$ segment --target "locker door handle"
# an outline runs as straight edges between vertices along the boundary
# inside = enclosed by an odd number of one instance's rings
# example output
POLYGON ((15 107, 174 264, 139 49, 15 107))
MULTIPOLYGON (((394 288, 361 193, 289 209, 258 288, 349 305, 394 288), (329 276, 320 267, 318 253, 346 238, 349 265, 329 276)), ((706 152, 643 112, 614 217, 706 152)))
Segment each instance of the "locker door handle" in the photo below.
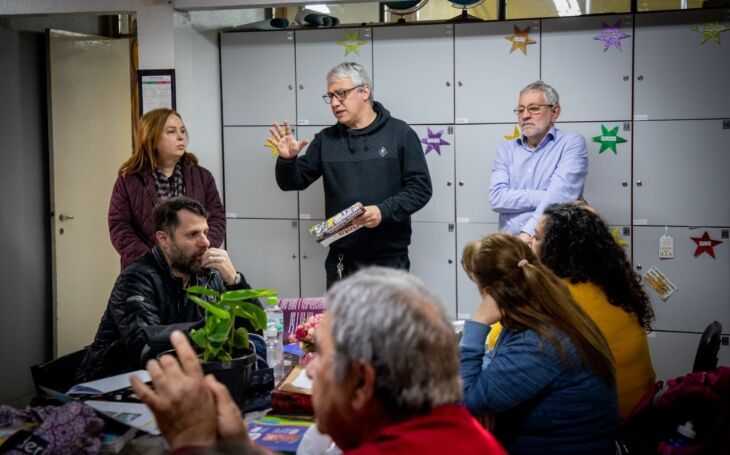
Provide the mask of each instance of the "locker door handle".
POLYGON ((296 259, 297 257, 296 253, 295 255, 294 253, 292 256, 292 259, 296 259))
POLYGON ((308 259, 308 256, 306 255, 301 256, 304 258, 302 259, 308 259))
POLYGON ((446 184, 448 186, 452 186, 452 181, 450 180, 448 180, 446 184))
POLYGON ((643 184, 644 183, 640 180, 636 180, 636 185, 637 187, 641 187, 643 184))
POLYGON ((624 187, 627 187, 628 186, 628 182, 626 181, 622 181, 621 185, 624 187))
POLYGON ((448 264, 453 264, 453 260, 452 259, 448 259, 448 264))
POLYGON ((464 186, 464 182, 460 180, 458 183, 459 186, 464 186))
POLYGON ((641 264, 637 264, 636 267, 637 270, 642 270, 642 266, 641 264))

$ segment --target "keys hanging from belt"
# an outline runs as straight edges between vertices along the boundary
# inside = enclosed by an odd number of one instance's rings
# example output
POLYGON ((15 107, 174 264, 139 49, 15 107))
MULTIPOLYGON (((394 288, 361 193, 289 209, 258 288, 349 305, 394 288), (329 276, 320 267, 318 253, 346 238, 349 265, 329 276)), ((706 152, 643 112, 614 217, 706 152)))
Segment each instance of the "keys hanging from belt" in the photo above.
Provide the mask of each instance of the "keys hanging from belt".
POLYGON ((343 279, 344 266, 343 262, 344 256, 341 252, 338 255, 338 263, 336 266, 336 270, 338 277, 339 281, 343 279))

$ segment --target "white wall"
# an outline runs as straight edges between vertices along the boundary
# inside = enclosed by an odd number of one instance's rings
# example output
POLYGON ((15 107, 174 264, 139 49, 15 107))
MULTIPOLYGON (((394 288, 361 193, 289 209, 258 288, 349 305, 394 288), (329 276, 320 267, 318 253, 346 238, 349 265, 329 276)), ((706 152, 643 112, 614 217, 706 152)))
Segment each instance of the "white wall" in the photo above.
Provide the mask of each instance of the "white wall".
POLYGON ((237 11, 222 11, 179 13, 174 13, 174 37, 176 80, 177 109, 183 117, 190 134, 189 150, 199 158, 201 165, 211 171, 216 181, 220 193, 223 198, 223 180, 220 81, 220 72, 218 42, 218 31, 209 27, 234 26, 263 19, 262 10, 239 10, 237 11))

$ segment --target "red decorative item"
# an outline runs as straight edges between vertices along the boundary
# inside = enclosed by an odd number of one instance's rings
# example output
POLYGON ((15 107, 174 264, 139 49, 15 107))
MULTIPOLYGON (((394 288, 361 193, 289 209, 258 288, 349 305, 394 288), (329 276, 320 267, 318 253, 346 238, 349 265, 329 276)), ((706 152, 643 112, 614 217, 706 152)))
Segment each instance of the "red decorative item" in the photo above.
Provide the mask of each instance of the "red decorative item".
POLYGON ((690 237, 696 243, 697 247, 694 253, 694 257, 697 257, 703 253, 707 253, 709 255, 713 258, 716 258, 714 252, 714 247, 719 244, 724 243, 722 241, 711 239, 707 231, 705 231, 702 237, 690 237))

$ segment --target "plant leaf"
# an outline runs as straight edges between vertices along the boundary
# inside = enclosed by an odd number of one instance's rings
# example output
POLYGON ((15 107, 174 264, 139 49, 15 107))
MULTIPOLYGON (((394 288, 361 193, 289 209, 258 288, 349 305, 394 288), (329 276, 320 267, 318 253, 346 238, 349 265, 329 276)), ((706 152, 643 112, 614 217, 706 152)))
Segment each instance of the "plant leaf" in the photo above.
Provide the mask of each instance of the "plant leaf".
POLYGON ((228 291, 221 294, 220 299, 226 301, 230 301, 247 300, 263 297, 275 296, 279 294, 275 291, 267 289, 244 289, 242 290, 238 290, 228 291))
POLYGON ((221 343, 225 342, 227 339, 231 329, 233 320, 229 318, 230 319, 221 320, 219 324, 216 324, 212 332, 207 334, 207 339, 212 342, 221 343))
POLYGON ((204 330, 200 329, 196 330, 195 328, 190 330, 189 335, 194 344, 202 349, 206 349, 206 335, 204 330))
POLYGON ((248 331, 244 328, 240 327, 234 331, 234 335, 233 344, 236 349, 243 349, 248 348, 249 344, 249 336, 248 331))
POLYGON ((208 312, 213 314, 217 317, 224 320, 226 319, 230 319, 229 313, 222 309, 193 295, 189 295, 188 298, 203 308, 208 312))
POLYGON ((216 290, 197 285, 197 286, 188 287, 184 290, 189 294, 195 294, 212 296, 217 298, 220 296, 220 292, 216 290))
POLYGON ((257 305, 249 302, 239 302, 233 307, 233 315, 247 319, 252 323, 255 329, 262 330, 267 326, 267 316, 263 309, 257 305))

